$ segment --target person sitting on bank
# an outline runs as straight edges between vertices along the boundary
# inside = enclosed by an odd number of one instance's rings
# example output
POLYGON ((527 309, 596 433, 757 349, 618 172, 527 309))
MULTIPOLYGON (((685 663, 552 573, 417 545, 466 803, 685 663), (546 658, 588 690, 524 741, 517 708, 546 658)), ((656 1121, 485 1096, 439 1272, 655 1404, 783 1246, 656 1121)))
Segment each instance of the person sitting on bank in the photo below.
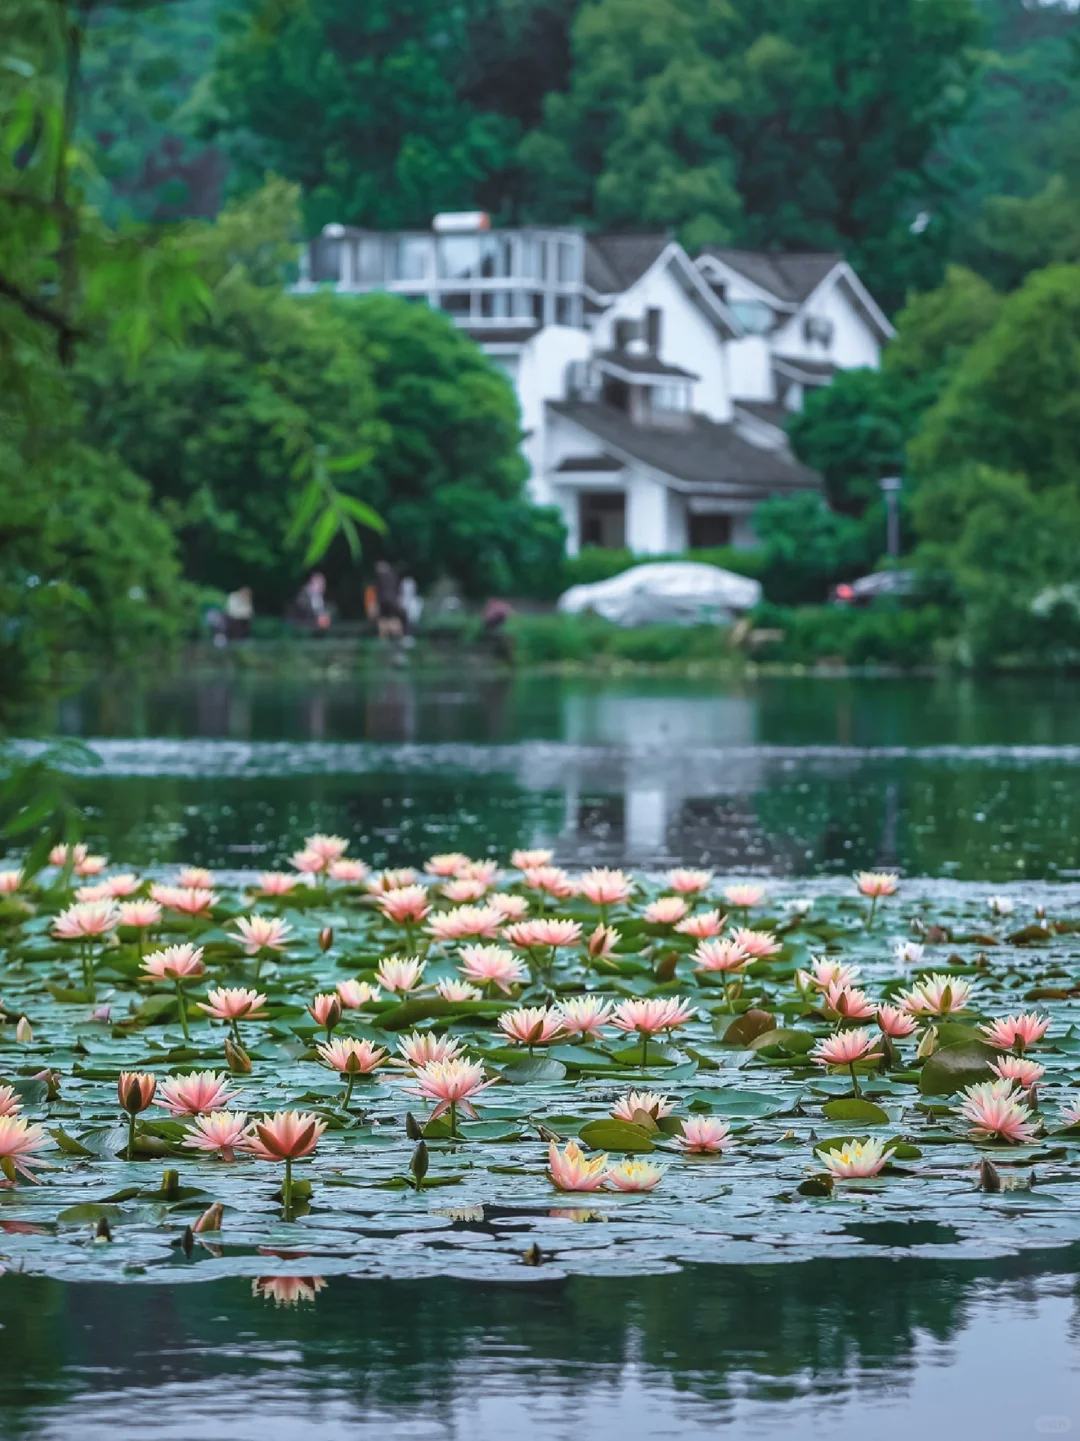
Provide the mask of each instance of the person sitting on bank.
POLYGON ((227 598, 225 609, 225 634, 229 641, 246 640, 250 635, 254 611, 253 593, 250 587, 244 586, 230 593, 227 598))

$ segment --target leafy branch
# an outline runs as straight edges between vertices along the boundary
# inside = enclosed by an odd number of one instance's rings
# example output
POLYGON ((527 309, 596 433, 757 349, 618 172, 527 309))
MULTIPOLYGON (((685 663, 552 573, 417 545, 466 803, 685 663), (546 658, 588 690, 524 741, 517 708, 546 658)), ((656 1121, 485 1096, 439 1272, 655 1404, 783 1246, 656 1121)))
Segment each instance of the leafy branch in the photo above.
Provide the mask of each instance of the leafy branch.
POLYGON ((354 561, 360 558, 361 548, 358 525, 384 535, 388 526, 371 506, 338 488, 333 479, 333 475, 355 472, 368 464, 373 454, 369 446, 348 456, 331 459, 327 457, 327 447, 320 445, 313 450, 311 476, 300 495, 286 535, 286 544, 293 547, 306 537, 308 542, 302 565, 310 567, 323 557, 338 534, 344 535, 354 561))

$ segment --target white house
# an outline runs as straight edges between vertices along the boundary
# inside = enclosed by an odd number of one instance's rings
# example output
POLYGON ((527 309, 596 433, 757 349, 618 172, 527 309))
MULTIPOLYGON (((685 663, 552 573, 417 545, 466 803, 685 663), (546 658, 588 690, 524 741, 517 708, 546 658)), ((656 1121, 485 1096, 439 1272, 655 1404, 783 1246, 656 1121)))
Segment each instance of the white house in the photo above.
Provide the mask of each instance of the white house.
POLYGON ((297 291, 330 285, 343 294, 383 289, 441 308, 473 336, 512 379, 519 398, 531 492, 536 502, 559 505, 566 520, 571 554, 586 545, 628 548, 642 554, 673 553, 700 547, 753 544, 752 511, 766 497, 819 486, 819 478, 795 461, 783 425, 810 388, 828 383, 838 369, 877 365, 892 327, 849 265, 837 254, 774 255, 710 248, 694 259, 667 234, 586 236, 574 227, 536 227, 491 231, 483 214, 437 216, 431 231, 386 234, 331 225, 309 246, 297 291))

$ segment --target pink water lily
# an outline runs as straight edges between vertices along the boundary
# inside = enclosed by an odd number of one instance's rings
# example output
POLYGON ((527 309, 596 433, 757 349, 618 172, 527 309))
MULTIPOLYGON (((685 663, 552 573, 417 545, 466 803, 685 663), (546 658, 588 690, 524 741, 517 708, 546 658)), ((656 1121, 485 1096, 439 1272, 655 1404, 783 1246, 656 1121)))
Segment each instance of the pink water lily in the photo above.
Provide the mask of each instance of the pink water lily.
POLYGON ((808 977, 809 983, 824 991, 833 986, 848 988, 853 987, 862 972, 858 966, 842 964, 838 961, 823 957, 814 957, 808 977))
POLYGON ((530 1049, 536 1044, 546 1044, 563 1034, 563 1018, 561 1012, 555 1008, 535 1007, 524 1007, 502 1013, 498 1019, 499 1027, 510 1040, 527 1045, 530 1049))
POLYGON ((445 1062, 456 1058, 461 1050, 462 1043, 459 1039, 445 1035, 415 1031, 409 1035, 398 1040, 398 1050, 402 1057, 414 1068, 422 1068, 434 1062, 445 1062))
POLYGON ((235 925, 243 940, 245 952, 252 957, 265 949, 282 951, 292 938, 289 924, 279 917, 268 917, 257 915, 236 918, 235 925))
POLYGON ((837 1067, 849 1067, 860 1062, 871 1062, 881 1059, 881 1053, 874 1050, 876 1039, 872 1032, 864 1028, 853 1028, 840 1031, 818 1042, 810 1054, 814 1061, 828 1068, 837 1067))
POLYGON ((523 874, 524 883, 527 888, 541 892, 555 899, 566 899, 575 894, 576 886, 564 870, 559 867, 546 864, 541 866, 526 869, 523 874))
POLYGON ((676 868, 667 873, 667 883, 669 888, 683 895, 695 895, 705 892, 712 883, 714 873, 710 870, 685 868, 676 868))
POLYGON ((965 1088, 957 1114, 970 1123, 970 1134, 977 1139, 1005 1142, 1011 1144, 1031 1144, 1036 1140, 1037 1122, 1028 1108, 1018 1100, 1012 1081, 998 1079, 992 1082, 984 1082, 965 1088))
POLYGON ((212 889, 214 884, 214 877, 212 871, 204 867, 188 866, 181 869, 176 882, 181 888, 190 889, 212 889))
POLYGON ((581 876, 577 885, 578 892, 593 904, 600 906, 606 906, 619 904, 629 899, 634 889, 634 880, 622 871, 608 868, 594 868, 581 876))
POLYGON ((916 1029, 916 1021, 911 1015, 890 1004, 882 1004, 877 1007, 876 1018, 879 1029, 893 1039, 903 1039, 913 1034, 916 1029))
POLYGON ((100 875, 108 866, 108 858, 102 855, 88 854, 84 853, 81 857, 77 856, 74 866, 74 873, 81 877, 100 875))
POLYGON ((339 1024, 342 1014, 342 1002, 339 994, 335 992, 315 994, 308 1008, 309 1013, 319 1026, 326 1028, 328 1039, 335 1027, 339 1024))
POLYGON ((229 1076, 206 1071, 193 1073, 164 1080, 157 1089, 156 1103, 166 1109, 174 1116, 188 1116, 208 1113, 225 1109, 237 1093, 229 1090, 229 1076))
POLYGON ((674 1109, 674 1103, 666 1096, 655 1092, 630 1090, 611 1107, 611 1115, 617 1119, 633 1123, 636 1112, 642 1111, 655 1122, 671 1114, 674 1109))
POLYGON ((901 993, 899 999, 901 1007, 913 1015, 946 1015, 966 1009, 972 992, 972 983, 958 977, 936 973, 920 980, 910 991, 901 993))
POLYGON ((348 848, 348 841, 340 836, 317 833, 305 839, 304 850, 320 857, 327 863, 333 862, 343 856, 348 848))
POLYGON ((205 971, 202 948, 187 943, 167 947, 149 954, 143 959, 142 966, 147 975, 156 980, 181 980, 201 976, 205 971))
POLYGON ((234 1023, 242 1019, 262 1019, 267 1014, 260 1009, 267 1003, 267 996, 252 988, 235 987, 231 988, 211 988, 207 994, 207 1002, 198 1002, 198 1008, 206 1013, 209 1017, 234 1023))
POLYGON ((314 1304, 318 1293, 328 1285, 322 1276, 263 1276, 252 1281, 252 1296, 266 1300, 273 1300, 276 1309, 282 1307, 295 1308, 301 1303, 314 1304))
POLYGON ((193 1126, 182 1143, 185 1147, 212 1154, 217 1153, 224 1162, 234 1162, 237 1151, 243 1148, 248 1129, 248 1113, 224 1110, 193 1117, 193 1126))
POLYGON ((423 921, 431 909, 427 888, 421 885, 411 884, 381 894, 378 901, 379 907, 385 917, 395 924, 406 925, 416 925, 423 921))
POLYGON ((733 973, 742 971, 750 960, 750 956, 735 939, 720 939, 703 940, 691 955, 691 959, 696 969, 709 973, 733 973))
POLYGON ((823 1011, 834 1018, 849 1019, 868 1019, 875 1014, 875 1005, 863 990, 850 986, 840 985, 834 982, 826 987, 821 997, 820 1006, 823 1011))
POLYGON ((590 1192, 600 1190, 605 1183, 608 1158, 606 1152, 588 1159, 576 1141, 569 1140, 561 1153, 554 1140, 549 1143, 548 1162, 548 1173, 551 1180, 558 1189, 568 1192, 590 1192))
POLYGON ((454 852, 432 856, 425 864, 423 869, 432 876, 449 878, 457 876, 468 863, 469 859, 464 853, 454 852))
POLYGON ((425 969, 426 963, 414 957, 387 957, 380 960, 376 973, 377 982, 384 989, 393 994, 406 994, 420 987, 425 969))
POLYGON ((629 1033, 637 1033, 641 1039, 641 1068, 645 1068, 647 1064, 649 1038, 665 1030, 673 1029, 686 1023, 693 1018, 694 1013, 689 1002, 679 998, 654 998, 650 999, 628 999, 617 1004, 612 1014, 611 1023, 617 1028, 629 1033))
POLYGON ((1059 1113, 1062 1125, 1066 1127, 1080 1127, 1080 1094, 1062 1104, 1059 1113))
POLYGON ((417 872, 411 866, 393 869, 386 869, 378 875, 370 878, 367 883, 368 889, 373 894, 380 895, 415 886, 418 881, 417 872))
POLYGON ((12 894, 19 890, 22 881, 22 872, 17 869, 0 870, 0 894, 12 894))
POLYGON ((139 929, 150 929, 160 925, 162 918, 162 907, 156 902, 148 899, 123 902, 118 908, 118 926, 139 929))
POLYGON ((319 876, 327 871, 330 863, 326 857, 306 847, 290 855, 289 862, 300 874, 313 877, 319 876))
POLYGON ((194 917, 207 915, 219 901, 218 895, 211 890, 204 888, 188 888, 158 885, 151 887, 151 897, 166 909, 194 917))
POLYGON ((508 995, 512 986, 524 983, 527 979, 527 974, 521 963, 510 950, 497 946, 480 944, 462 947, 460 954, 462 959, 461 972, 464 977, 483 986, 492 985, 508 995))
POLYGON ((81 903, 90 903, 114 900, 108 885, 104 882, 76 887, 75 892, 76 900, 81 903))
POLYGON ((342 1005, 346 1009, 359 1009, 364 1006, 380 1000, 381 994, 380 988, 354 978, 338 982, 336 989, 342 1005))
POLYGON ((436 942, 468 940, 495 940, 506 919, 501 911, 491 906, 462 905, 444 913, 433 914, 428 918, 427 929, 436 942))
POLYGON ((991 1063, 990 1068, 999 1079, 1013 1081, 1023 1089, 1028 1090, 1039 1082, 1046 1075, 1046 1068, 1032 1059, 1022 1056, 1006 1054, 996 1062, 991 1063))
POLYGON ((695 1115, 683 1122, 682 1134, 674 1137, 674 1144, 681 1150, 690 1154, 717 1154, 722 1152, 732 1144, 730 1125, 719 1117, 695 1115))
POLYGON ((329 865, 328 874, 332 880, 345 884, 358 885, 365 881, 369 873, 369 867, 361 860, 343 857, 332 860, 329 865))
POLYGON ((466 878, 457 878, 448 882, 441 887, 441 893, 445 899, 456 905, 461 904, 480 902, 487 892, 488 886, 481 880, 466 878))
POLYGON ((513 944, 525 949, 532 949, 544 947, 561 948, 577 945, 581 938, 582 927, 579 922, 557 919, 538 918, 506 927, 505 937, 513 944))
POLYGON ((859 872, 853 877, 858 891, 865 897, 876 899, 893 895, 897 892, 901 880, 896 873, 886 872, 859 872))
POLYGON ((511 865, 520 871, 534 870, 549 865, 552 860, 553 852, 549 849, 515 849, 511 855, 511 865))
POLYGON ((1050 1017, 1040 1017, 1035 1012, 994 1019, 989 1026, 981 1026, 990 1045, 1003 1050, 1015 1049, 1021 1052, 1044 1038, 1050 1025, 1050 1017))
POLYGON ((511 894, 504 892, 496 892, 490 895, 487 904, 498 911, 506 921, 520 921, 528 914, 529 903, 526 897, 516 894, 511 894))
POLYGON ((725 889, 724 896, 728 905, 739 909, 747 910, 758 905, 765 899, 766 893, 765 887, 757 884, 747 883, 732 885, 725 889))
POLYGON ((688 910, 687 902, 680 896, 666 896, 651 902, 644 910, 643 917, 646 922, 659 925, 674 926, 686 917, 688 910))
POLYGON ((721 916, 719 910, 712 909, 688 916, 676 926, 676 931, 698 940, 708 940, 721 936, 726 917, 721 916))
POLYGON ((294 1111, 285 1111, 264 1115, 249 1128, 241 1144, 242 1149, 262 1160, 285 1162, 285 1178, 282 1190, 283 1205, 286 1218, 290 1217, 292 1198, 292 1166, 295 1161, 305 1158, 314 1151, 327 1123, 313 1114, 294 1111))
POLYGON ((436 994, 442 999, 452 1002, 465 1002, 483 999, 483 992, 477 987, 465 981, 443 978, 436 982, 436 994))
POLYGON ((79 903, 59 912, 54 921, 53 933, 58 939, 71 940, 82 940, 99 939, 114 931, 119 922, 119 910, 109 899, 97 902, 79 903))
POLYGON ((21 1099, 12 1085, 0 1085, 0 1117, 16 1115, 21 1109, 21 1099))
POLYGON ((6 1179, 6 1184, 14 1185, 19 1175, 33 1182, 37 1180, 32 1169, 45 1163, 35 1159, 35 1154, 49 1144, 50 1138, 41 1126, 31 1124, 19 1116, 7 1114, 0 1116, 0 1170, 6 1179))
POLYGON ((365 1039, 346 1037, 335 1039, 317 1046, 317 1052, 323 1065, 347 1077, 347 1090, 344 1103, 347 1108, 350 1099, 354 1080, 357 1075, 369 1074, 389 1059, 387 1051, 365 1039))
POLYGON ((565 999, 559 1002, 559 1007, 563 1029, 569 1035, 580 1035, 595 1039, 599 1037, 604 1026, 610 1023, 613 1003, 593 994, 565 999))
POLYGON ((757 930, 745 927, 733 929, 731 938, 745 953, 754 959, 765 959, 782 951, 782 945, 771 932, 757 930))
POLYGON ((613 954, 621 938, 620 932, 611 926, 601 923, 590 933, 585 943, 585 948, 590 960, 606 959, 613 954))
POLYGON ((477 1114, 473 1103, 476 1097, 495 1082, 483 1078, 482 1062, 456 1057, 443 1062, 434 1061, 416 1070, 414 1093, 437 1103, 432 1114, 432 1121, 449 1112, 451 1119, 450 1132, 456 1135, 456 1113, 459 1108, 465 1115, 475 1119, 477 1114))
POLYGON ((286 873, 278 872, 263 872, 259 878, 258 889, 266 896, 278 896, 287 894, 297 885, 297 878, 286 873))

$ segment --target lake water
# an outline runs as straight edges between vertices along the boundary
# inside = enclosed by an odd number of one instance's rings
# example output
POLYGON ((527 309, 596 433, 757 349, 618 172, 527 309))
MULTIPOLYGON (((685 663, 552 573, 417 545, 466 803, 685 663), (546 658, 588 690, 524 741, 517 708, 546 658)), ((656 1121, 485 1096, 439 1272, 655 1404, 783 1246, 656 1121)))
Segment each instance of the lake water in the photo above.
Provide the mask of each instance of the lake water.
POLYGON ((653 867, 679 862, 784 875, 844 874, 858 865, 896 865, 909 874, 992 881, 1080 876, 1080 684, 1027 678, 991 680, 769 678, 733 686, 699 681, 421 676, 402 670, 368 678, 290 684, 252 677, 175 679, 142 689, 114 685, 67 697, 36 722, 37 728, 93 738, 102 766, 77 787, 92 814, 93 838, 111 853, 222 866, 268 866, 313 829, 340 830, 372 864, 406 863, 433 851, 505 854, 516 844, 552 845, 565 863, 611 862, 653 867))
MULTIPOLYGON (((892 864, 912 875, 1003 883, 1080 876, 1080 686, 1067 682, 783 679, 723 687, 703 682, 417 677, 404 670, 373 678, 291 684, 240 676, 102 688, 63 698, 29 730, 89 737, 101 764, 75 781, 93 839, 119 859, 260 868, 276 864, 311 829, 341 830, 370 863, 414 862, 435 849, 505 854, 516 844, 552 844, 562 861, 658 866, 679 861, 807 879, 892 864)), ((921 1234, 886 1257, 673 1268, 658 1275, 557 1275, 521 1264, 521 1281, 484 1282, 460 1276, 398 1281, 351 1273, 276 1284, 276 1273, 303 1274, 303 1256, 266 1255, 266 1276, 195 1282, 181 1264, 137 1285, 0 1275, 0 1433, 4 1438, 273 1441, 287 1437, 499 1441, 509 1435, 613 1438, 746 1436, 898 1441, 918 1433, 1000 1441, 1080 1431, 1080 1283, 1074 1250, 951 1261, 921 1234)))

